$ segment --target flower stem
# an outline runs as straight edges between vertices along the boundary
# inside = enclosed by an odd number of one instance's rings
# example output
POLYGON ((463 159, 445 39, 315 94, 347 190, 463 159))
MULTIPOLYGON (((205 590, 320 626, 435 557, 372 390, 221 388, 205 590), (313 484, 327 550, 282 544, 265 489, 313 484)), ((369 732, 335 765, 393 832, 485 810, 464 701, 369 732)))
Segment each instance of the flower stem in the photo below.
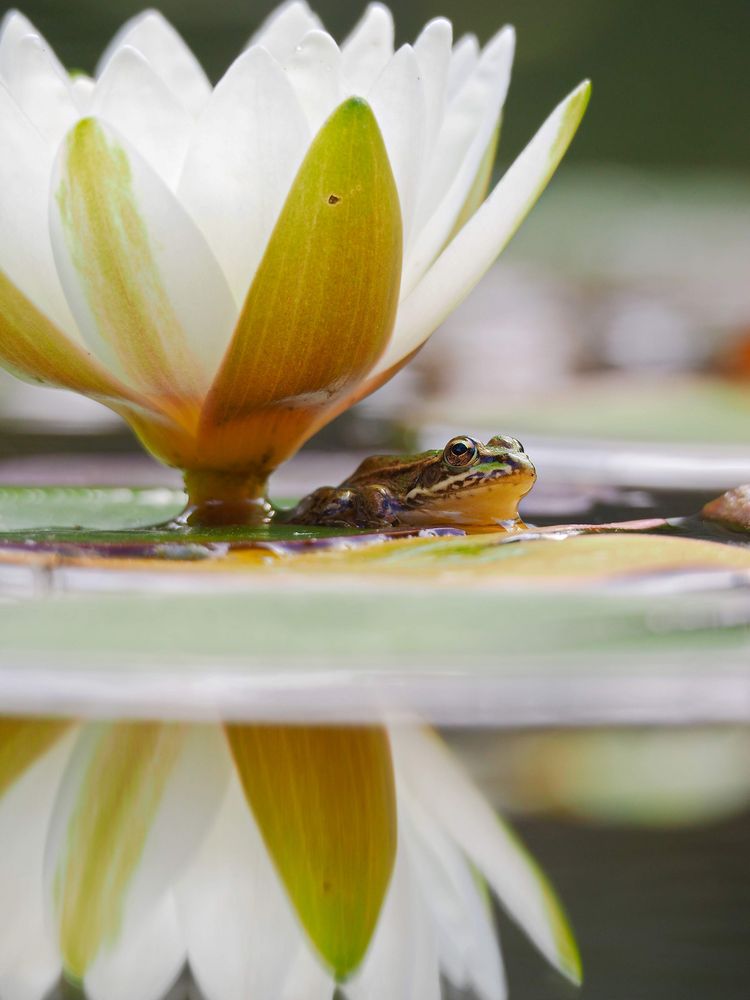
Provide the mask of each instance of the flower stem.
POLYGON ((184 471, 185 488, 188 495, 188 502, 178 521, 191 527, 256 526, 268 523, 273 515, 273 511, 266 499, 267 479, 252 473, 241 473, 199 469, 184 471))

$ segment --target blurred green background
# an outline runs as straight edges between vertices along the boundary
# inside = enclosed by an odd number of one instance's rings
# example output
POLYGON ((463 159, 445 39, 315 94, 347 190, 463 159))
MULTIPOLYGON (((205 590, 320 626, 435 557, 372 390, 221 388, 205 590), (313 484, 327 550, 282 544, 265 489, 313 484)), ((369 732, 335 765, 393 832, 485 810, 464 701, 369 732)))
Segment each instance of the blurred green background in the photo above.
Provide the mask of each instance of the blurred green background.
MULTIPOLYGON (((657 0, 508 0, 494 5, 483 0, 412 0, 392 4, 400 42, 412 40, 427 20, 440 14, 452 19, 457 35, 472 30, 484 41, 503 23, 513 23, 518 30, 518 49, 505 126, 504 154, 516 153, 554 103, 584 76, 592 77, 596 91, 585 125, 571 150, 570 162, 601 161, 654 167, 703 166, 748 169, 750 157, 750 75, 747 70, 750 47, 750 3, 746 0, 657 0)), ((51 41, 67 65, 92 70, 100 51, 122 21, 143 8, 137 0, 26 0, 22 9, 51 41)), ((214 80, 275 4, 265 0, 163 0, 158 8, 173 21, 202 60, 214 80)), ((319 0, 312 4, 336 36, 342 38, 361 14, 364 3, 319 0)))

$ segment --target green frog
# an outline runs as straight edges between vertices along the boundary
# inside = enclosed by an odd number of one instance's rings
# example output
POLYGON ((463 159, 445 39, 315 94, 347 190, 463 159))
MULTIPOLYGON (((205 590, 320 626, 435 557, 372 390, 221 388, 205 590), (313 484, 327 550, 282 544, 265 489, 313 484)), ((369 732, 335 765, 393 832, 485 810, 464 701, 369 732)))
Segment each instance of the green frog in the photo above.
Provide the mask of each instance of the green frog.
POLYGON ((444 448, 406 456, 392 455, 372 456, 363 461, 352 475, 337 487, 321 487, 302 499, 285 517, 285 521, 295 524, 365 528, 425 527, 524 527, 518 516, 517 503, 531 490, 536 478, 535 468, 519 441, 512 437, 495 436, 485 444, 466 435, 451 438, 444 448))

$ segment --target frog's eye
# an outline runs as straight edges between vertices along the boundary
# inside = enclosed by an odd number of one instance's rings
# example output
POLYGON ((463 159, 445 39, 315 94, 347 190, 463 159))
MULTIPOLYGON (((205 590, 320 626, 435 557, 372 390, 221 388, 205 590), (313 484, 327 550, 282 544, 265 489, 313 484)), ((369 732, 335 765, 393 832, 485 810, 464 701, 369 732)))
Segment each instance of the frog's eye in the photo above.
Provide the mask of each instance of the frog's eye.
POLYGON ((467 467, 473 464, 476 460, 478 456, 478 450, 476 442, 467 437, 457 437, 448 442, 444 450, 443 457, 446 464, 452 468, 458 469, 467 467))

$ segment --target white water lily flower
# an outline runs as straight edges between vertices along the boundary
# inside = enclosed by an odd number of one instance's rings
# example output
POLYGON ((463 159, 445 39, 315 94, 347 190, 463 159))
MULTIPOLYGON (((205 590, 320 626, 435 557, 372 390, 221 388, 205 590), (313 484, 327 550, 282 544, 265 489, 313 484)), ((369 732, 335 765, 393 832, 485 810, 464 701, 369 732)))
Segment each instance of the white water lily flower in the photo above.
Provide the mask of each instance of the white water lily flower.
POLYGON ((236 518, 264 493, 267 476, 321 426, 395 374, 479 280, 516 230, 555 170, 584 112, 590 87, 585 82, 557 107, 485 201, 514 51, 514 30, 506 27, 481 50, 470 35, 453 44, 449 21, 430 21, 414 43, 395 50, 389 9, 375 2, 340 48, 302 0, 293 0, 276 11, 213 89, 191 51, 162 16, 151 10, 126 23, 102 57, 95 77, 67 73, 46 41, 20 12, 7 15, 0 36, 0 362, 22 378, 83 392, 120 413, 159 460, 183 469, 193 505, 225 500, 236 518))
POLYGON ((7 905, 0 939, 0 995, 5 1000, 42 1000, 62 973, 92 1000, 159 1000, 187 966, 205 1000, 332 1000, 337 979, 348 1000, 439 1000, 441 975, 482 1000, 502 1000, 507 990, 484 879, 543 954, 574 982, 580 979, 579 957, 558 904, 543 876, 433 734, 412 726, 386 731, 376 728, 316 728, 231 725, 224 735, 218 726, 147 723, 90 723, 79 726, 44 720, 0 721, 0 887, 7 905))

